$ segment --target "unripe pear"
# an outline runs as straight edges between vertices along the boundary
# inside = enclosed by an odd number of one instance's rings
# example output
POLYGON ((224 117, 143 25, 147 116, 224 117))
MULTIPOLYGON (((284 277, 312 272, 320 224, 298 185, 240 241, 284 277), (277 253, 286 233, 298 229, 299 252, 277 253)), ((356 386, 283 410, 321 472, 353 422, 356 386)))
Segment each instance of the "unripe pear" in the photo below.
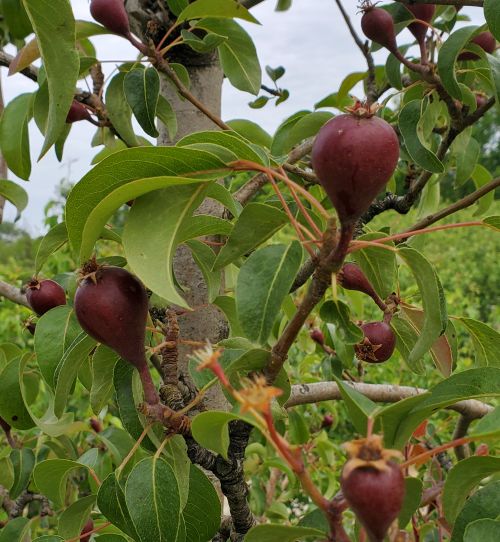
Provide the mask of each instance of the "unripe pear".
POLYGON ((62 305, 66 305, 66 295, 64 290, 59 284, 52 280, 48 279, 39 281, 34 277, 27 285, 26 297, 29 304, 34 311, 39 316, 41 316, 53 308, 62 305))
POLYGON ((363 340, 355 346, 356 357, 360 360, 370 363, 381 363, 389 359, 392 355, 395 349, 396 343, 396 337, 390 325, 385 322, 371 322, 361 325, 364 336, 363 340))
POLYGON ((92 118, 91 117, 89 112, 84 105, 74 99, 66 118, 66 123, 72 123, 84 120, 88 120, 92 118))
MULTIPOLYGON (((471 42, 479 46, 486 52, 490 54, 494 53, 497 43, 495 38, 491 32, 486 31, 479 34, 472 39, 471 42)), ((477 54, 472 52, 466 51, 461 53, 458 57, 458 61, 472 60, 476 60, 480 58, 477 54)))
POLYGON ((361 22, 361 27, 366 37, 378 44, 386 48, 391 52, 395 52, 397 49, 396 35, 395 33, 394 22, 390 14, 385 10, 369 4, 363 8, 364 13, 361 22))
POLYGON ((130 26, 128 17, 123 0, 91 0, 90 11, 93 18, 109 30, 117 34, 128 37, 130 33, 130 26))
MULTIPOLYGON (((421 20, 427 23, 431 22, 435 14, 436 6, 432 4, 410 4, 412 5, 404 5, 413 15, 417 19, 421 20)), ((420 44, 425 40, 425 38, 429 26, 419 22, 414 22, 409 24, 408 28, 420 44)))
POLYGON ((359 103, 351 109, 350 113, 338 116, 327 122, 320 130, 315 140, 312 151, 312 163, 319 180, 333 204, 343 225, 353 224, 366 212, 377 195, 382 191, 394 172, 399 158, 399 143, 397 135, 391 125, 381 118, 374 116, 374 107, 365 106, 359 103))
POLYGON ((337 275, 337 282, 344 288, 348 290, 360 291, 370 296, 380 308, 384 311, 386 306, 376 292, 366 276, 358 265, 354 263, 345 263, 337 275))
POLYGON ((150 403, 158 403, 158 398, 149 371, 146 358, 144 345, 148 312, 148 296, 143 284, 133 275, 123 268, 111 266, 99 266, 92 260, 83 269, 83 276, 76 293, 74 301, 75 314, 82 328, 93 338, 117 352, 120 356, 138 369, 143 384, 146 400, 150 403))

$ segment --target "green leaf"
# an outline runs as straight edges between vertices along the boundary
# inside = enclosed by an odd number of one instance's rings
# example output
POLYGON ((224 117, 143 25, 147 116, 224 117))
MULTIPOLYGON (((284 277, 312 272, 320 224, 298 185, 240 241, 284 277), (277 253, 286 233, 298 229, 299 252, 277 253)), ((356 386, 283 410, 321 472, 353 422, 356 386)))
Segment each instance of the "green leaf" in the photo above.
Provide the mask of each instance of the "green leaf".
POLYGON ((141 542, 176 542, 178 533, 181 513, 179 492, 175 473, 167 462, 160 458, 152 457, 143 460, 136 464, 128 476, 125 488, 125 497, 128 510, 141 542))
POLYGON ((452 97, 462 101, 462 91, 457 80, 455 70, 455 65, 458 55, 478 30, 478 26, 469 26, 460 29, 451 34, 442 46, 439 52, 438 63, 438 70, 443 86, 452 97))
POLYGON ((176 114, 171 105, 161 94, 158 101, 156 113, 159 119, 165 126, 167 130, 170 140, 173 141, 177 132, 178 127, 176 114))
POLYGON ((157 70, 153 68, 142 69, 138 68, 130 71, 126 74, 123 83, 124 92, 128 103, 141 127, 147 134, 153 137, 158 137, 159 133, 156 128, 155 123, 156 112, 160 89, 160 79, 157 70))
POLYGON ((247 119, 234 119, 226 122, 226 124, 243 137, 255 144, 265 147, 269 149, 272 141, 272 137, 259 125, 247 119))
POLYGON ((92 358, 92 385, 90 395, 90 401, 93 412, 97 415, 108 402, 112 395, 113 391, 113 379, 114 369, 119 357, 113 350, 101 344, 96 350, 92 358))
MULTIPOLYGON (((447 334, 444 334, 437 338, 430 348, 430 352, 435 365, 444 377, 449 377, 452 371, 454 359, 452 348, 448 340, 447 334)), ((402 310, 419 337, 422 333, 422 330, 425 323, 425 313, 419 309, 403 303, 401 303, 402 310)), ((414 360, 409 355, 409 361, 418 364, 418 360, 414 360)))
POLYGON ((66 459, 48 459, 37 464, 33 472, 33 480, 39 492, 46 496, 55 503, 57 507, 62 507, 65 501, 67 480, 70 473, 76 469, 88 468, 81 463, 66 459))
POLYGON ((423 484, 418 478, 406 477, 405 480, 405 494, 403 504, 399 516, 399 528, 404 529, 411 519, 412 515, 418 510, 420 504, 423 488, 423 484))
POLYGON ((198 19, 209 17, 224 18, 237 18, 258 24, 258 22, 248 10, 235 0, 196 0, 187 6, 178 16, 177 23, 179 23, 187 20, 198 19))
POLYGON ((459 318, 458 320, 466 327, 472 339, 474 345, 476 356, 476 366, 493 366, 500 367, 500 360, 498 354, 500 351, 500 334, 495 330, 482 322, 468 318, 459 318))
MULTIPOLYGON (((218 48, 221 65, 224 73, 232 85, 238 89, 252 94, 257 95, 260 89, 262 73, 255 46, 251 38, 245 30, 237 23, 230 19, 204 19, 196 24, 196 26, 227 38, 218 48)), ((208 3, 213 0, 207 0, 208 3)))
POLYGON ((25 9, 22 4, 21 0, 2 0, 1 4, 3 17, 8 28, 9 34, 16 39, 23 39, 33 32, 33 29, 25 9))
POLYGON ((215 150, 215 146, 223 147, 229 153, 225 153, 228 157, 228 161, 234 161, 239 159, 243 159, 255 162, 264 165, 261 155, 253 148, 249 142, 236 133, 231 131, 208 131, 203 132, 195 132, 184 137, 175 145, 178 147, 187 147, 200 148, 204 150, 202 146, 206 146, 206 149, 209 153, 211 148, 215 150))
POLYGON ((3 156, 10 170, 17 176, 24 180, 28 180, 31 172, 31 164, 29 140, 28 123, 31 117, 31 112, 33 95, 26 93, 18 96, 9 102, 5 108, 2 115, 0 125, 0 145, 3 156))
POLYGON ((56 384, 56 371, 58 366, 62 359, 64 354, 81 332, 81 330, 72 307, 68 305, 63 305, 54 308, 46 313, 38 320, 35 332, 35 341, 34 346, 37 357, 38 366, 43 377, 52 390, 56 384))
POLYGON ((485 218, 482 222, 493 229, 500 231, 500 216, 492 216, 485 218))
POLYGON ((203 242, 194 239, 186 242, 191 251, 193 258, 203 275, 207 288, 207 293, 209 302, 212 302, 220 292, 221 288, 221 273, 217 271, 211 271, 215 262, 216 255, 212 249, 203 242))
POLYGON ((485 437, 483 438, 494 436, 500 433, 500 407, 497 407, 485 416, 479 420, 479 421, 468 434, 476 438, 479 437, 485 437))
MULTIPOLYGON (((156 190, 175 183, 194 183, 199 182, 195 175, 191 178, 182 178, 182 175, 193 174, 199 171, 205 172, 224 168, 225 164, 212 154, 198 150, 175 147, 142 147, 117 152, 104 159, 77 183, 69 194, 65 209, 68 234, 72 247, 79 252, 81 260, 85 261, 92 253, 94 244, 113 211, 127 201, 152 190, 156 190)), ((201 178, 208 179, 220 177, 219 172, 205 173, 201 178)))
POLYGON ((69 348, 64 353, 57 370, 57 381, 55 391, 54 412, 56 416, 61 417, 63 413, 70 395, 71 389, 77 377, 79 368, 87 359, 90 352, 94 347, 97 342, 83 331, 73 342, 69 348))
POLYGON ((234 298, 226 295, 227 296, 218 296, 213 302, 224 314, 229 324, 231 331, 231 337, 241 337, 244 335, 243 331, 240 326, 237 315, 236 306, 236 302, 234 298))
POLYGON ((492 519, 481 519, 469 524, 466 529, 463 540, 465 542, 496 542, 500 534, 500 521, 492 519))
POLYGON ((76 46, 76 32, 74 16, 69 0, 22 0, 34 29, 46 72, 49 92, 49 108, 48 121, 44 144, 40 156, 43 157, 50 148, 57 140, 66 123, 66 117, 74 97, 75 89, 79 74, 79 56, 76 46))
POLYGON ((476 456, 465 459, 459 462, 450 470, 446 479, 443 491, 443 502, 444 514, 447 520, 450 524, 454 523, 470 492, 480 481, 489 476, 500 471, 500 458, 485 456, 476 456))
MULTIPOLYGON (((500 481, 496 481, 491 483, 480 489, 469 498, 455 520, 452 534, 450 542, 462 542, 464 539, 464 534, 468 526, 480 519, 496 519, 499 513, 500 507, 500 481)), ((484 538, 478 538, 477 541, 480 540, 486 542, 484 538)))
POLYGON ((229 210, 234 217, 238 217, 242 213, 242 208, 241 204, 234 199, 230 191, 219 183, 212 183, 208 188, 207 197, 216 200, 229 210))
POLYGON ((301 540, 313 537, 317 539, 319 538, 324 539, 325 533, 322 531, 317 529, 305 527, 297 527, 281 525, 265 524, 267 525, 257 525, 250 530, 245 537, 244 542, 295 542, 300 539, 301 540))
POLYGON ((88 495, 76 501, 63 511, 59 518, 58 525, 58 533, 66 539, 76 538, 81 532, 90 515, 90 513, 96 501, 96 495, 88 495))
POLYGON ((9 180, 0 180, 0 196, 2 196, 16 207, 17 213, 15 220, 16 221, 19 219, 22 212, 26 207, 28 203, 28 195, 26 191, 20 186, 14 182, 9 180))
POLYGON ((363 81, 366 76, 366 72, 354 72, 345 77, 340 86, 337 95, 337 100, 342 103, 348 96, 349 91, 358 83, 361 81, 363 81))
POLYGON ((396 336, 396 347, 405 362, 412 371, 417 374, 425 374, 425 367, 422 359, 416 360, 417 361, 410 360, 410 354, 414 347, 418 338, 417 332, 414 326, 405 318, 400 315, 395 315, 391 321, 391 326, 396 336))
POLYGON ((115 472, 111 472, 103 481, 98 491, 97 502, 99 509, 110 522, 135 540, 138 540, 139 537, 132 521, 126 504, 124 492, 116 478, 115 472))
POLYGON ((361 341, 363 338, 363 333, 359 327, 351 321, 349 307, 345 303, 338 299, 336 301, 328 300, 323 303, 320 310, 320 317, 324 322, 333 323, 336 325, 336 331, 343 343, 354 345, 361 341))
POLYGON ((288 216, 282 211, 273 206, 261 203, 250 203, 244 207, 227 241, 219 253, 214 264, 214 269, 219 270, 233 262, 238 258, 248 253, 271 237, 275 233, 288 222, 288 216))
POLYGON ((9 492, 14 482, 15 476, 14 469, 11 461, 9 457, 0 457, 0 484, 9 492))
POLYGON ((420 423, 428 418, 438 409, 444 408, 461 400, 494 396, 498 396, 500 392, 500 369, 492 367, 485 367, 463 371, 453 375, 433 387, 428 394, 410 398, 393 405, 386 407, 377 414, 382 420, 386 442, 386 447, 402 448, 420 423))
POLYGON ((28 533, 30 529, 31 522, 26 518, 22 517, 18 517, 11 520, 4 526, 0 532, 0 542, 24 542, 28 533))
POLYGON ((206 542, 212 540, 220 527, 221 517, 221 505, 220 500, 214 486, 203 472, 197 467, 191 463, 189 477, 189 494, 187 502, 182 513, 186 528, 186 542, 206 542))
MULTIPOLYGON (((137 374, 133 366, 123 360, 119 360, 115 367, 114 372, 113 383, 116 395, 116 401, 120 415, 120 419, 124 427, 134 440, 138 439, 142 433, 145 425, 137 412, 136 398, 140 394, 134 387, 134 375, 137 374)), ((157 448, 148 435, 142 442, 141 446, 147 450, 155 452, 157 448)), ((142 402, 142 397, 137 402, 142 402)), ((148 434, 152 436, 151 430, 148 434)))
POLYGON ((486 53, 486 57, 489 63, 490 69, 491 78, 496 95, 497 107, 499 102, 500 96, 500 60, 496 56, 486 53))
POLYGON ((262 345, 266 344, 275 320, 280 310, 282 303, 289 291, 302 260, 302 249, 299 243, 295 241, 288 246, 282 245, 273 245, 262 248, 253 253, 242 266, 239 273, 236 288, 236 303, 239 322, 247 338, 262 345))
POLYGON ((334 375, 333 376, 348 409, 350 421, 351 421, 359 434, 365 435, 367 431, 367 420, 375 411, 378 408, 376 404, 348 384, 345 383, 334 375))
POLYGON ((129 147, 134 147, 139 146, 139 142, 134 132, 131 117, 132 112, 125 95, 124 87, 125 73, 120 72, 112 78, 107 86, 105 99, 107 113, 116 131, 129 147))
POLYGON ((412 363, 418 360, 430 349, 438 337, 442 335, 446 329, 448 319, 444 295, 441 284, 433 266, 430 263, 421 253, 411 248, 401 248, 398 252, 398 254, 410 268, 415 278, 421 294, 424 313, 424 320, 420 336, 410 354, 409 361, 412 363))
MULTIPOLYGON (((396 275, 396 256, 394 252, 385 249, 371 246, 364 249, 354 252, 354 260, 361 268, 376 291, 382 299, 385 299, 388 295, 394 291, 396 275)), ((381 232, 370 232, 359 237, 358 240, 372 241, 388 236, 381 232)), ((394 246, 393 243, 388 243, 387 246, 394 246)))
MULTIPOLYGON (((493 176, 485 167, 480 164, 477 164, 472 173, 472 178, 477 189, 481 188, 483 186, 492 180, 493 180, 493 176)), ((476 205, 476 209, 473 216, 481 216, 485 214, 494 202, 495 195, 495 191, 492 190, 480 198, 476 205)))
POLYGON ((22 385, 21 377, 22 373, 22 358, 17 358, 6 365, 0 372, 0 416, 12 426, 17 429, 30 429, 35 425, 29 412, 25 404, 21 387, 22 385))
POLYGON ((275 10, 276 12, 286 11, 290 8, 292 4, 292 0, 278 0, 275 10))
POLYGON ((497 40, 500 40, 500 11, 498 8, 498 3, 494 0, 484 0, 484 14, 490 30, 497 40))
POLYGON ((291 129, 287 137, 286 144, 283 152, 288 152, 297 144, 305 139, 316 135, 322 126, 333 117, 333 113, 322 111, 314 111, 316 112, 309 113, 300 118, 291 129))
POLYGON ((408 153, 413 161, 425 170, 435 173, 444 173, 444 167, 442 163, 432 151, 425 147, 419 137, 417 129, 418 122, 421 116, 421 104, 420 100, 412 100, 404 106, 399 115, 399 127, 408 153))
POLYGON ((14 500, 25 490, 29 483, 32 472, 36 462, 33 450, 26 448, 11 450, 10 458, 14 471, 14 480, 10 490, 9 491, 9 497, 14 500))
POLYGON ((123 236, 123 243, 128 263, 132 269, 144 283, 150 289, 164 299, 186 308, 187 304, 177 291, 172 268, 175 250, 182 236, 182 229, 195 210, 201 203, 205 197, 206 189, 206 183, 199 183, 180 186, 174 186, 150 193, 136 200, 129 214, 123 236), (144 223, 148 223, 148 235, 144 236, 143 227, 144 223))
POLYGON ((267 74, 273 82, 275 82, 281 78, 285 73, 285 69, 283 66, 279 66, 276 68, 272 68, 271 66, 267 65, 265 68, 267 74))
POLYGON ((189 2, 189 0, 166 0, 169 9, 175 16, 179 16, 179 15, 182 11, 184 9, 188 6, 189 2))
POLYGON ((49 257, 63 246, 68 240, 68 236, 65 222, 61 222, 52 228, 42 239, 38 247, 35 259, 35 274, 38 274, 49 257))
POLYGON ((202 412, 193 418, 191 430, 194 438, 202 446, 219 454, 226 459, 229 443, 229 435, 228 424, 230 421, 239 419, 238 415, 232 413, 220 411, 211 411, 207 412, 202 412))

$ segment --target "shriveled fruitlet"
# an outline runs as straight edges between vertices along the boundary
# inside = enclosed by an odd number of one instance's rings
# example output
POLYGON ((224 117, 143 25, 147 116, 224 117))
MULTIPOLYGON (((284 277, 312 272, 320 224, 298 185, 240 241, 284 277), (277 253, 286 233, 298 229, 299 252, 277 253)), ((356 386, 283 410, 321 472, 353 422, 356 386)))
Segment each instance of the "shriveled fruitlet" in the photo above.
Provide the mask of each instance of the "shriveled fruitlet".
POLYGON ((312 161, 315 172, 333 204, 343 225, 353 224, 367 210, 374 199, 382 190, 394 172, 399 158, 399 144, 397 136, 392 126, 382 119, 374 116, 377 106, 365 106, 358 102, 348 113, 331 119, 321 128, 314 142, 312 153, 312 161))
POLYGON ((325 414, 322 421, 321 427, 324 428, 329 428, 333 425, 334 421, 334 417, 330 414, 325 414))
POLYGON ((130 27, 128 17, 123 0, 91 0, 90 11, 93 18, 108 29, 117 34, 128 37, 130 33, 130 27))
POLYGON ((53 308, 62 305, 66 305, 66 297, 64 289, 59 284, 52 280, 48 279, 39 281, 35 278, 27 284, 26 298, 31 307, 38 316, 41 316, 53 308))
POLYGON ((133 275, 126 270, 118 267, 97 265, 94 261, 90 261, 82 270, 83 276, 76 293, 74 302, 75 314, 82 328, 93 338, 117 352, 122 358, 135 366, 139 370, 147 401, 157 403, 157 395, 149 371, 145 354, 145 330, 148 311, 148 296, 142 283, 133 275))
POLYGON ((325 341, 325 338, 323 333, 320 329, 316 328, 315 328, 310 331, 310 335, 311 339, 320 345, 324 345, 325 341))
POLYGON ((400 453, 396 451, 383 449, 381 436, 376 435, 345 444, 349 458, 343 469, 341 477, 341 486, 343 494, 351 508, 366 531, 371 542, 382 542, 390 526, 399 515, 403 503, 405 491, 404 477, 398 464, 391 460, 392 457, 401 457, 400 453))
MULTIPOLYGON (((479 34, 472 39, 471 42, 479 46, 486 52, 490 54, 494 53, 496 46, 496 39, 491 32, 486 31, 479 34)), ((462 61, 469 60, 476 60, 480 58, 477 54, 473 53, 474 52, 465 51, 458 56, 458 60, 462 61)))
POLYGON ((66 119, 66 123, 72 123, 80 121, 85 120, 91 119, 90 114, 83 104, 75 100, 73 100, 69 111, 66 119))
POLYGON ((81 542, 90 542, 91 535, 81 537, 83 536, 81 535, 86 535, 86 534, 91 532, 94 528, 94 524, 91 518, 89 518, 87 522, 85 524, 80 534, 81 538, 80 539, 81 542))
POLYGON ((364 13, 361 20, 361 27, 366 37, 393 52, 397 50, 396 34, 395 33, 394 22, 390 14, 385 9, 378 8, 368 3, 363 6, 364 13))
POLYGON ((92 429, 97 433, 98 433, 102 432, 103 428, 101 421, 99 419, 92 417, 94 418, 91 418, 89 423, 92 429))
MULTIPOLYGON (((415 18, 427 23, 431 22, 435 14, 436 6, 431 4, 418 4, 406 5, 404 6, 412 13, 415 18)), ((422 43, 425 39, 426 34, 428 29, 428 25, 418 22, 413 22, 408 25, 408 28, 415 37, 419 43, 422 43)))
POLYGON ((385 305, 374 289, 372 285, 359 266, 354 263, 345 263, 337 275, 337 281, 344 289, 359 291, 369 295, 382 310, 386 309, 385 305))
POLYGON ((389 359, 394 351, 396 343, 396 337, 390 325, 385 322, 372 322, 361 325, 364 336, 363 340, 355 346, 356 357, 362 361, 373 363, 380 363, 389 359))

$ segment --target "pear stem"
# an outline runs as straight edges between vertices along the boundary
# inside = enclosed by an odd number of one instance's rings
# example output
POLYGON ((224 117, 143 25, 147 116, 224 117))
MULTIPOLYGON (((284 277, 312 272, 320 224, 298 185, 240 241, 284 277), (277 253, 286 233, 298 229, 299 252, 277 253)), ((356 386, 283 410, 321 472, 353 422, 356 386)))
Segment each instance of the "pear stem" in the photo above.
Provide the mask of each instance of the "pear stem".
POLYGON ((157 392, 156 388, 152 379, 146 359, 144 359, 141 363, 136 365, 142 384, 144 392, 144 396, 147 403, 151 405, 159 404, 159 396, 157 392))

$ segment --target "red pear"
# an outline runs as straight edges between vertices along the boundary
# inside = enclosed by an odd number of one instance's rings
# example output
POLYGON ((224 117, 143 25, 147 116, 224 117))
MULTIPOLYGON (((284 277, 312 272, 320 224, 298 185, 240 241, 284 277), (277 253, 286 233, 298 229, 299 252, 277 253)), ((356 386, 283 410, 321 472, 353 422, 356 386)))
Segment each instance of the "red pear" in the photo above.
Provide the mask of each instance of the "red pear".
POLYGON ((54 307, 66 304, 66 295, 64 289, 56 282, 48 279, 39 281, 35 278, 27 284, 26 298, 29 304, 38 316, 41 316, 54 307))
POLYGON ((394 172, 399 158, 399 142, 395 131, 386 121, 374 115, 372 107, 365 107, 358 103, 350 113, 338 116, 327 122, 320 130, 313 145, 312 156, 313 167, 321 183, 337 211, 340 220, 344 225, 353 224, 365 213, 378 194, 382 191, 394 172))
POLYGON ((361 27, 366 37, 393 52, 397 50, 396 34, 395 33, 394 22, 390 14, 385 10, 368 4, 363 9, 364 13, 361 22, 361 27))
POLYGON ((392 355, 395 349, 396 341, 395 335, 390 325, 385 322, 371 322, 360 326, 364 334, 364 339, 355 346, 355 350, 357 358, 368 363, 381 363, 389 359, 392 355))

